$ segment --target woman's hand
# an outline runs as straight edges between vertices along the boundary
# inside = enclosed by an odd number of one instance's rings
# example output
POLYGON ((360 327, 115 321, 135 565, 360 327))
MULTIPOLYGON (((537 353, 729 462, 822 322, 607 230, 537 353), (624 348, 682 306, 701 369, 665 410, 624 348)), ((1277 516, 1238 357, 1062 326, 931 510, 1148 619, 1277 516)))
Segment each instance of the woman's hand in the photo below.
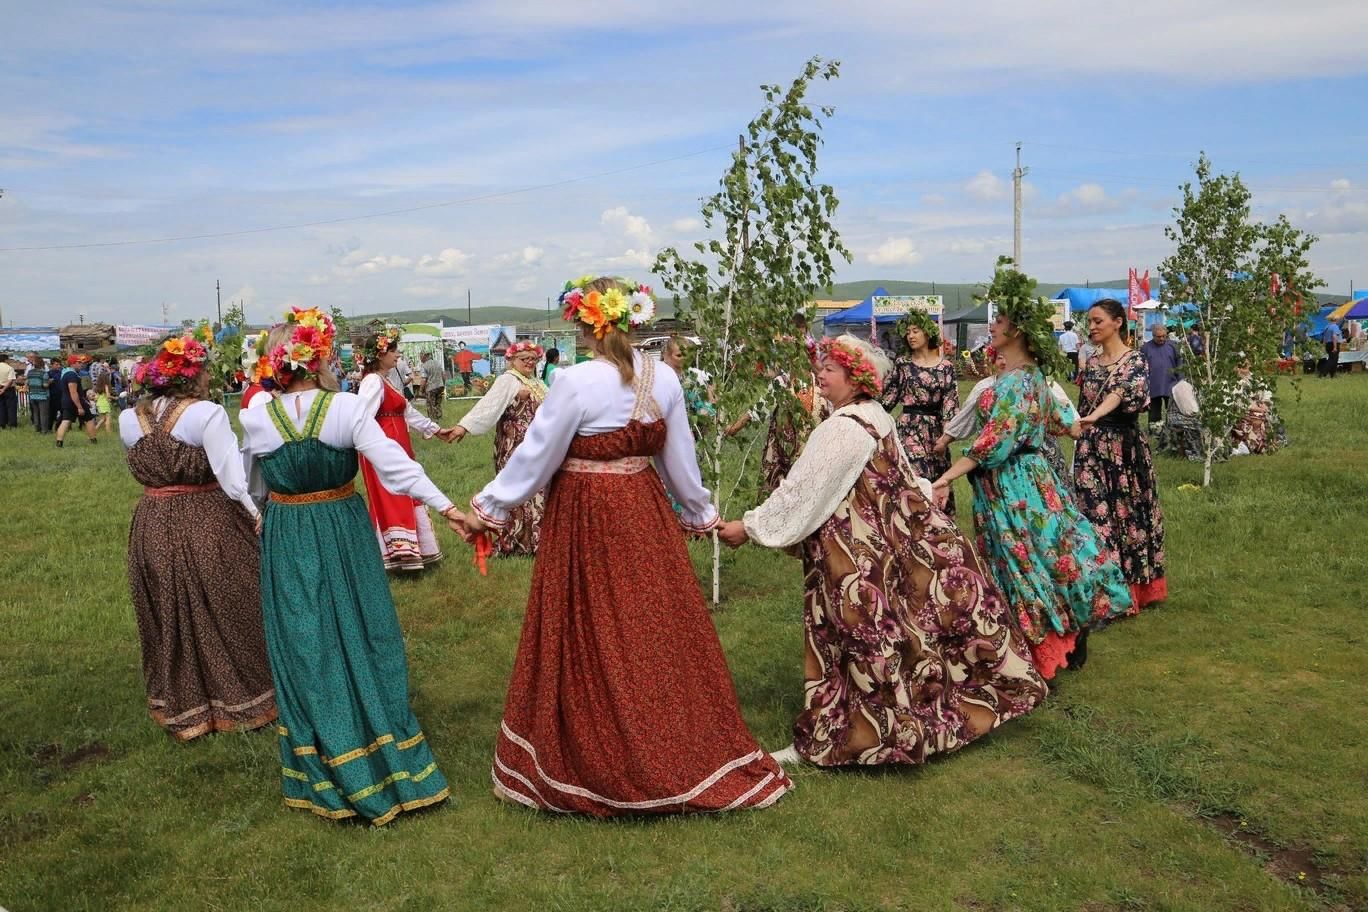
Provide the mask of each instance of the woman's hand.
POLYGON ((1081 438, 1084 429, 1081 420, 1071 424, 1068 430, 1068 436, 1072 439, 1076 441, 1081 438))
POLYGON ((456 425, 452 427, 443 429, 438 431, 435 436, 449 444, 464 437, 465 433, 465 429, 460 425, 456 425))
POLYGON ((1085 430, 1092 427, 1100 417, 1095 412, 1079 418, 1079 423, 1082 427, 1085 430))
POLYGON ((264 527, 264 518, 259 512, 254 519, 254 528, 255 534, 259 537, 262 535, 264 527))
POLYGON ((473 542, 474 536, 467 527, 469 517, 453 505, 441 514, 447 521, 450 529, 468 543, 473 542))
POLYGON ((948 502, 952 482, 943 476, 932 483, 933 500, 936 507, 943 510, 948 502))
POLYGON ((470 533, 472 539, 476 535, 482 532, 487 532, 490 528, 479 516, 476 512, 472 511, 464 516, 464 527, 466 531, 470 533))
POLYGON ((722 541, 732 548, 736 548, 748 541, 748 536, 745 530, 743 522, 738 520, 723 522, 717 527, 717 534, 722 541))
POLYGON ((933 453, 940 455, 945 453, 953 439, 947 435, 943 435, 934 442, 932 449, 933 453))
POLYGON ((523 387, 515 394, 515 400, 523 401, 529 398, 531 395, 530 389, 523 387))

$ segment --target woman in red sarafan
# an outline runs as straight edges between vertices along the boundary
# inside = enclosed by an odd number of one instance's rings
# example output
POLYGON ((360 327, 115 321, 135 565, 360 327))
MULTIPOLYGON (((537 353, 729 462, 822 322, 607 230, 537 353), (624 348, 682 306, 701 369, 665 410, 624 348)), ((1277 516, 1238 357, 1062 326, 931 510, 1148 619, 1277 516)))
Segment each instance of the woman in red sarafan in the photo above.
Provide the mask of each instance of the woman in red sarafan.
POLYGON ((684 532, 713 529, 719 519, 698 471, 682 390, 675 374, 632 352, 625 330, 650 317, 655 306, 648 289, 618 279, 587 276, 570 283, 562 298, 568 318, 579 321, 596 360, 562 369, 509 465, 472 501, 473 513, 464 520, 471 535, 504 525, 513 509, 550 484, 525 620, 496 746, 492 775, 497 796, 541 810, 606 816, 731 810, 769 806, 789 790, 792 782, 744 725, 730 674, 685 547, 684 532), (666 495, 667 487, 683 508, 677 518, 666 495))
MULTIPOLYGON (((386 436, 398 443, 410 459, 416 458, 410 439, 410 426, 428 438, 435 436, 451 443, 454 429, 442 430, 439 425, 416 410, 400 390, 391 385, 387 379, 399 358, 398 343, 401 331, 396 327, 373 326, 355 344, 356 355, 362 359, 365 374, 357 391, 364 407, 372 411, 386 436)), ((420 570, 441 560, 443 555, 436 539, 426 506, 410 497, 393 494, 381 483, 373 465, 362 455, 359 460, 366 489, 368 509, 379 539, 384 564, 387 570, 420 570)))

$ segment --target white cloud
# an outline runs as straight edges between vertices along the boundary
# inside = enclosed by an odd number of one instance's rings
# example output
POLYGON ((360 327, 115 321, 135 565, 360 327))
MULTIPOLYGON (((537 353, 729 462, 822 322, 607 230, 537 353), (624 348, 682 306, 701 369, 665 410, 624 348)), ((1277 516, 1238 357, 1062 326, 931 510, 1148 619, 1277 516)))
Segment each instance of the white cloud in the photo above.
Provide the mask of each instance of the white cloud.
POLYGON ((953 255, 976 255, 983 254, 988 248, 988 244, 985 240, 966 238, 950 240, 946 246, 947 252, 953 255))
POLYGON ((921 200, 922 204, 929 207, 940 207, 946 205, 947 199, 943 194, 937 193, 929 193, 922 195, 921 200))
POLYGON ((340 258, 334 269, 335 274, 343 276, 369 276, 395 269, 406 269, 414 264, 411 258, 395 255, 368 255, 362 250, 357 249, 340 258))
POLYGON ((520 293, 524 293, 532 290, 538 286, 539 282, 535 277, 529 276, 525 276, 515 281, 513 285, 513 291, 520 293))
POLYGON ((1335 191, 1340 192, 1348 191, 1352 188, 1352 184, 1350 180, 1346 178, 1338 178, 1330 182, 1330 188, 1335 191))
POLYGON ((902 266, 913 265, 922 259, 921 254, 917 251, 913 242, 910 238, 902 237, 888 239, 875 250, 868 254, 866 258, 870 263, 879 266, 902 266))
POLYGON ((620 255, 606 257, 603 261, 607 266, 615 268, 620 267, 630 267, 640 269, 645 269, 650 267, 654 260, 654 255, 649 251, 630 248, 620 255))
POLYGON ((685 217, 673 221, 670 226, 672 231, 682 234, 700 231, 704 226, 703 222, 700 218, 694 217, 685 217))
POLYGON ((524 247, 521 253, 521 261, 524 266, 534 266, 541 262, 545 252, 543 248, 530 245, 524 247))
POLYGON ((633 215, 624 205, 603 211, 600 221, 602 225, 615 228, 632 241, 643 246, 651 246, 653 239, 653 232, 647 220, 643 216, 633 215))
POLYGON ((420 283, 407 286, 403 289, 404 294, 414 297, 426 299, 437 297, 449 292, 449 289, 444 289, 443 287, 430 284, 424 284, 420 283))
POLYGON ((421 275, 434 277, 457 276, 465 274, 470 255, 457 248, 445 248, 435 256, 431 255, 424 255, 419 259, 415 271, 421 275))
POLYGON ((965 184, 963 189, 970 197, 983 202, 996 202, 1010 198, 1011 188, 1009 183, 988 170, 983 170, 965 184))

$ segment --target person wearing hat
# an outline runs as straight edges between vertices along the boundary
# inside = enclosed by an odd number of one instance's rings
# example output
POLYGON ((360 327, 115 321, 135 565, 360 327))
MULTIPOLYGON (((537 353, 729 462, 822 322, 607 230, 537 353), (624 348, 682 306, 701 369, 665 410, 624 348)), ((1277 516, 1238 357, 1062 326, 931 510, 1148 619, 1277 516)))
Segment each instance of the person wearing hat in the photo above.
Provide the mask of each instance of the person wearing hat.
POLYGON ((62 369, 59 381, 61 421, 57 427, 55 445, 60 448, 64 446, 64 439, 72 423, 78 423, 84 430, 88 439, 92 444, 97 442, 94 411, 87 405, 81 377, 77 370, 78 366, 83 363, 83 356, 73 353, 68 356, 66 366, 62 369))
POLYGON ((0 352, 0 430, 18 427, 18 394, 17 387, 18 375, 14 367, 8 363, 8 353, 0 352))
POLYGON ((813 431, 787 476, 764 503, 719 530, 720 538, 735 547, 749 540, 770 548, 802 547, 805 645, 803 707, 794 724, 794 744, 774 754, 783 763, 809 762, 824 767, 923 763, 933 756, 951 753, 1037 706, 1048 691, 1032 663, 1028 643, 974 548, 946 513, 934 507, 931 483, 917 474, 902 447, 893 420, 879 403, 884 379, 892 369, 884 353, 852 335, 822 341, 817 384, 834 411, 813 431))

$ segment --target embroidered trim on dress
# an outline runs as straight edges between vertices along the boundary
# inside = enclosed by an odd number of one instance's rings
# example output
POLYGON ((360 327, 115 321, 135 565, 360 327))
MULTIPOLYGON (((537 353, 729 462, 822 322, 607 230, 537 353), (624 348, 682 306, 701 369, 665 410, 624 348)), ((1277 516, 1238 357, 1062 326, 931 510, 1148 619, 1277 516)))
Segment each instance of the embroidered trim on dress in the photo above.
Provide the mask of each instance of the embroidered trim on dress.
POLYGON ((355 495, 355 484, 353 479, 336 488, 299 494, 289 494, 272 491, 269 496, 272 502, 288 505, 306 505, 343 500, 355 495))
POLYGON ((762 748, 728 762, 691 789, 679 795, 665 798, 628 802, 621 802, 601 796, 587 789, 553 779, 541 768, 534 747, 528 742, 514 733, 505 722, 501 720, 501 731, 514 744, 526 751, 531 758, 536 772, 545 783, 559 791, 574 795, 612 807, 623 809, 645 809, 685 803, 693 800, 713 786, 730 772, 766 756, 762 748))
POLYGON ((561 470, 576 473, 625 475, 637 474, 650 466, 651 462, 650 458, 645 456, 629 456, 613 460, 599 460, 579 458, 568 458, 562 463, 561 470))
POLYGON ((190 484, 178 485, 171 485, 159 487, 144 487, 143 492, 145 496, 157 498, 172 497, 184 494, 199 493, 210 491, 220 487, 216 482, 194 485, 190 484))
POLYGON ((474 498, 471 502, 472 511, 487 525, 496 530, 502 530, 508 527, 511 522, 511 518, 501 520, 494 517, 479 505, 474 498))

